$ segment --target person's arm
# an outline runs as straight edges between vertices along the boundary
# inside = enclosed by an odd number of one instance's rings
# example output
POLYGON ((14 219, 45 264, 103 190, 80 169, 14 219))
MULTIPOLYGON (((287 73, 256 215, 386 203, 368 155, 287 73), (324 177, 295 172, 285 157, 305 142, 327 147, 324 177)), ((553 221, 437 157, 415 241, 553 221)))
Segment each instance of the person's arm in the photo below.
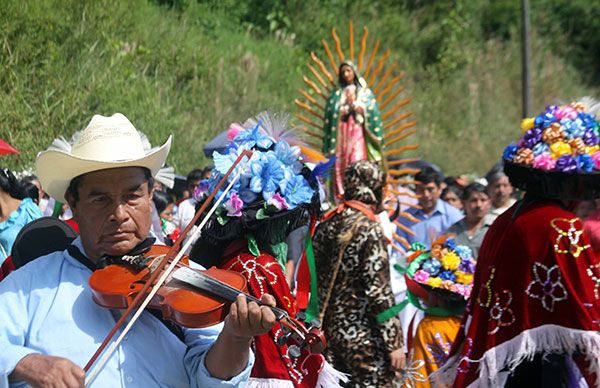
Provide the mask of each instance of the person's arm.
MULTIPOLYGON (((224 324, 206 329, 186 330, 186 341, 188 348, 185 358, 185 365, 191 380, 192 387, 241 386, 249 377, 254 358, 250 350, 250 345, 253 337, 264 334, 272 328, 275 323, 275 315, 269 307, 264 306, 260 307, 254 302, 248 304, 244 297, 240 296, 232 306, 224 324)), ((269 295, 264 295, 263 302, 268 305, 275 306, 275 299, 269 295)))
MULTIPOLYGON (((376 315, 394 306, 395 301, 391 286, 389 263, 387 252, 384 245, 384 237, 380 226, 376 225, 374 234, 371 230, 360 233, 367 233, 364 244, 360 252, 363 258, 362 263, 362 269, 363 283, 365 286, 365 293, 369 301, 370 310, 373 315, 373 320, 375 320, 376 315)), ((379 328, 385 342, 387 350, 390 354, 391 361, 395 369, 401 369, 404 365, 404 354, 402 350, 398 351, 402 346, 403 341, 401 328, 399 318, 396 316, 388 320, 379 324, 379 328)))
POLYGON ((0 283, 0 387, 7 387, 10 382, 25 382, 33 386, 50 385, 61 381, 68 387, 82 387, 84 374, 82 369, 70 361, 63 358, 49 356, 40 354, 35 350, 26 346, 30 318, 28 310, 31 282, 26 271, 22 270, 11 274, 0 283))

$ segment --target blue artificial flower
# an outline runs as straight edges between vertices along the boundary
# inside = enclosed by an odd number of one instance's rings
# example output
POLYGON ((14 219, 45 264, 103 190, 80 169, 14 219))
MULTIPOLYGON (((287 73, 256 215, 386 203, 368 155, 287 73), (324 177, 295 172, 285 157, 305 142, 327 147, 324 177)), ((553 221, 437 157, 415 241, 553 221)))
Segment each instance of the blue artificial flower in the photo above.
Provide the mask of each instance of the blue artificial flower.
POLYGON ((279 185, 280 181, 284 179, 284 171, 280 162, 274 152, 268 151, 267 153, 258 155, 256 159, 251 161, 250 164, 251 176, 249 186, 251 191, 257 194, 262 193, 264 199, 269 200, 275 193, 279 185))
POLYGON ((503 153, 503 160, 508 161, 513 161, 514 157, 518 150, 517 144, 511 143, 505 149, 503 153))
POLYGON ((553 122, 557 121, 553 113, 546 112, 534 118, 534 126, 538 128, 544 129, 550 126, 553 122))
POLYGON ((532 150, 535 156, 537 156, 544 153, 551 153, 550 148, 546 143, 540 142, 535 145, 532 150))
POLYGON ((260 127, 261 123, 260 122, 253 128, 242 131, 233 139, 233 143, 237 144, 239 146, 244 145, 249 148, 257 147, 265 150, 269 149, 274 142, 272 138, 264 134, 260 131, 260 127))
POLYGON ((579 112, 578 117, 581 121, 586 129, 590 129, 595 127, 598 124, 595 118, 595 116, 589 113, 585 112, 579 112))
POLYGON ((457 246, 455 240, 451 238, 448 238, 443 245, 445 247, 452 250, 455 250, 456 246, 457 246))
POLYGON ((437 276, 439 273, 442 265, 441 264, 437 259, 432 258, 423 262, 422 267, 422 269, 426 272, 430 274, 430 276, 437 276))
POLYGON ((468 246, 462 245, 458 245, 454 250, 462 260, 467 260, 473 257, 472 251, 468 246))
POLYGON ((293 174, 286 182, 285 188, 281 191, 284 197, 290 208, 294 208, 300 204, 305 203, 310 203, 311 200, 314 193, 314 190, 310 187, 308 183, 302 175, 297 175, 293 174))
POLYGON ((578 118, 574 120, 565 119, 561 120, 561 123, 565 134, 565 138, 570 140, 576 138, 583 137, 585 131, 585 127, 581 119, 578 118))
POLYGON ((282 163, 286 165, 292 165, 296 162, 298 162, 301 152, 300 148, 296 146, 290 146, 286 141, 282 140, 275 144, 274 150, 277 156, 282 163))
POLYGON ((453 271, 449 270, 445 270, 447 271, 444 271, 439 274, 439 278, 443 281, 445 280, 449 280, 454 283, 455 281, 456 283, 456 276, 453 271))
POLYGON ((592 159, 590 155, 586 154, 582 154, 575 157, 575 158, 577 162, 578 168, 579 171, 588 173, 593 171, 595 166, 594 160, 592 159))

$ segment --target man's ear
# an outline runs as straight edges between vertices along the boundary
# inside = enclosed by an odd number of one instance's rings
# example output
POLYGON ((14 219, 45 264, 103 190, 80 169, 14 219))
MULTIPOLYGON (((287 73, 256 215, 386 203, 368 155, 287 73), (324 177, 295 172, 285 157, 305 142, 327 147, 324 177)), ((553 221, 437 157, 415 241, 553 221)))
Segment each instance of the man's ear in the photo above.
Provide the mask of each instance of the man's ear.
POLYGON ((70 191, 66 191, 64 195, 65 199, 71 210, 73 214, 73 218, 78 222, 78 210, 76 207, 76 203, 75 199, 73 195, 70 191))

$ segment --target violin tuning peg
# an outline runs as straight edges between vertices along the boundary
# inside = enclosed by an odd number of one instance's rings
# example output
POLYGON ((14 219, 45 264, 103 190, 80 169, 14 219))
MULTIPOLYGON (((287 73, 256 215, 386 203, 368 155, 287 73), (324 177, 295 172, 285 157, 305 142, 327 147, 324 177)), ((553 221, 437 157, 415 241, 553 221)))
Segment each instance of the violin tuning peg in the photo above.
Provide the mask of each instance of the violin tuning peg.
POLYGON ((311 329, 313 328, 320 329, 322 325, 322 323, 319 319, 315 318, 316 319, 311 320, 310 325, 311 329))
POLYGON ((277 345, 282 346, 286 344, 291 334, 291 332, 286 333, 288 334, 284 334, 279 337, 276 341, 277 345))
POLYGON ((295 359, 301 356, 301 351, 299 347, 295 345, 292 345, 288 347, 288 349, 287 353, 289 357, 295 359))
POLYGON ((306 314, 303 312, 297 312, 295 316, 296 319, 300 321, 305 321, 306 319, 306 314))

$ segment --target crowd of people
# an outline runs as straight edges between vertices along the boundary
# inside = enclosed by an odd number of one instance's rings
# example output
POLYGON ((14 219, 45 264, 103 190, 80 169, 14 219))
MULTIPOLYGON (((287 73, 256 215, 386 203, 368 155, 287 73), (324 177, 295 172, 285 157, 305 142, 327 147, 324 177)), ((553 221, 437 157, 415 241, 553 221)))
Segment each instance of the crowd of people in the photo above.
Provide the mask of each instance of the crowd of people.
MULTIPOLYGON (((139 132, 124 115, 94 116, 86 128, 65 148, 50 147, 36 156, 37 177, 0 169, 0 387, 25 383, 34 386, 147 386, 352 387, 505 386, 597 386, 600 380, 599 291, 600 214, 598 168, 600 161, 598 123, 582 104, 548 108, 547 112, 524 124, 524 134, 483 177, 446 177, 438 166, 422 162, 413 182, 390 188, 383 165, 364 156, 341 167, 330 162, 308 163, 297 146, 260 121, 230 127, 227 147, 213 155, 213 165, 188 172, 184 192, 176 197, 170 179, 160 179, 173 139, 156 148, 145 147, 139 132), (97 271, 117 264, 134 272, 156 269, 144 254, 156 244, 184 250, 190 261, 163 270, 166 284, 209 293, 228 306, 213 323, 183 326, 169 313, 147 310, 127 320, 119 309, 103 306, 89 278, 97 271), (53 252, 40 240, 39 255, 15 264, 10 254, 18 249, 19 235, 46 216, 66 221, 75 234, 53 252), (98 366, 94 354, 103 342, 110 343, 109 332, 123 334, 112 346, 117 353, 98 366), (236 274, 246 286, 234 289, 209 273, 220 270, 236 274), (560 133, 559 126, 581 125, 581 133, 560 133), (119 322, 138 321, 124 329, 119 322)), ((346 133, 350 137, 355 122, 346 117, 346 133)), ((126 298, 132 304, 139 303, 131 292, 126 298)))

